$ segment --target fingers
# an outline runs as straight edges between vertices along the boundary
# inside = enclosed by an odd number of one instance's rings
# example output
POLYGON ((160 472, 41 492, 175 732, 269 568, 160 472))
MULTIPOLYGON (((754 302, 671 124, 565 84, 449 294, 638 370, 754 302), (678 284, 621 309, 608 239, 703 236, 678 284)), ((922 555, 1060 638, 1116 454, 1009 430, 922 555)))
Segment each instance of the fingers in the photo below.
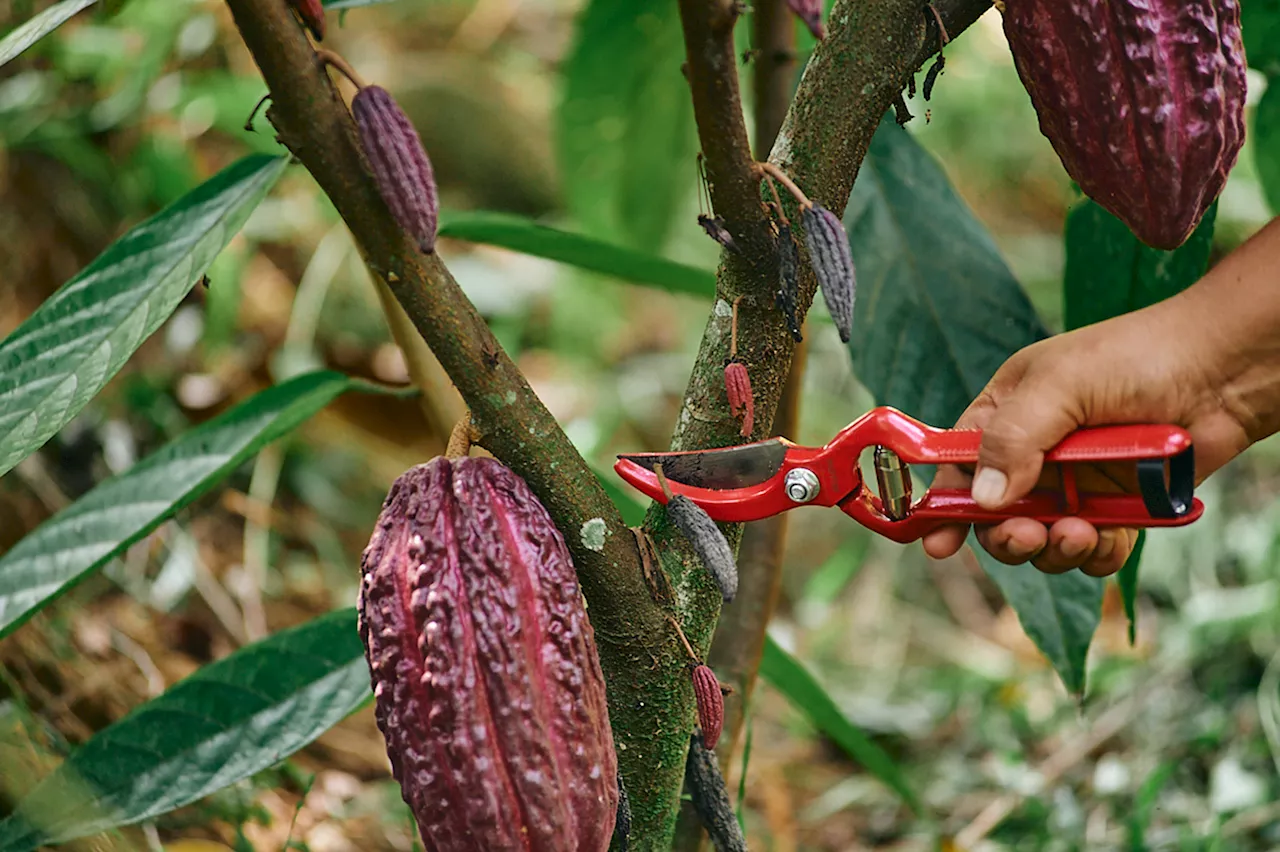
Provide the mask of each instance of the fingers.
MULTIPOLYGON (((1120 570, 1131 553, 1137 537, 1137 530, 1114 528, 1098 530, 1081 518, 1063 518, 1049 527, 1027 518, 1015 518, 977 531, 978 542, 998 561, 1012 566, 1028 562, 1046 574, 1060 574, 1078 568, 1089 576, 1106 577, 1120 570)), ((948 535, 943 537, 944 530, 932 532, 933 541, 926 541, 926 551, 932 556, 934 551, 955 545, 946 555, 955 552, 964 542, 964 532, 953 533, 950 528, 944 528, 948 535)))
POLYGON ((1052 384, 1026 382, 1002 401, 986 419, 971 493, 978 504, 988 509, 999 509, 1024 496, 1034 487, 1040 475, 1045 451, 1053 447, 1080 425, 1079 407, 1071 396, 1052 384))

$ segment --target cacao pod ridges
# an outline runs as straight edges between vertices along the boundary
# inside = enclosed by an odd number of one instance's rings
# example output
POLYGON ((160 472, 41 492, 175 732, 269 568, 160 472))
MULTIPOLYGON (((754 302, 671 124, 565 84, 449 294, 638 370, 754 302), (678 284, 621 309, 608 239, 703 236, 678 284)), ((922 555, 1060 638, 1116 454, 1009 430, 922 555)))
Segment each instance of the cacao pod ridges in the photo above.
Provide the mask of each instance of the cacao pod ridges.
POLYGON ((436 459, 405 472, 392 486, 362 559, 358 612, 375 698, 375 718, 386 742, 393 773, 416 820, 426 848, 438 852, 472 850, 544 850, 548 852, 605 852, 617 817, 619 782, 602 672, 569 551, 547 513, 520 478, 496 460, 484 458, 436 459))
POLYGON ((370 85, 360 89, 352 100, 352 110, 363 149, 371 167, 382 198, 400 226, 411 235, 424 255, 433 253, 437 236, 439 208, 438 193, 433 168, 418 133, 409 119, 390 94, 380 86, 370 85))
POLYGON ((1071 177, 1087 195, 1126 224, 1138 239, 1154 248, 1170 250, 1184 243, 1221 191, 1243 145, 1246 67, 1237 0, 1007 0, 1003 24, 1015 65, 1038 116, 1039 125, 1071 177))

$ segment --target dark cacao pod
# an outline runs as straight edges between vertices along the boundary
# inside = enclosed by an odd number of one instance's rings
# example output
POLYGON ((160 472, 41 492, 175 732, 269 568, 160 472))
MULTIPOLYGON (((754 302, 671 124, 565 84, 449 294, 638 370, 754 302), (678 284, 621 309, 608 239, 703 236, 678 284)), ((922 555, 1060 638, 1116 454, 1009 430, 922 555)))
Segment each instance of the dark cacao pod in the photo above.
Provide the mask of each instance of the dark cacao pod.
POLYGON ((775 295, 775 303, 782 312, 795 342, 801 342, 802 336, 798 315, 798 251, 791 228, 788 224, 782 224, 779 228, 778 246, 779 258, 780 288, 775 295))
POLYGON ((610 844, 619 798, 619 783, 602 674, 570 554, 546 511, 520 478, 496 460, 484 458, 436 459, 407 471, 392 486, 362 561, 358 624, 371 673, 377 723, 384 736, 393 772, 415 817, 426 848, 435 852, 542 850, 546 852, 604 852, 610 844))
POLYGON ((850 343, 856 287, 855 270, 847 235, 841 222, 832 212, 818 204, 803 209, 802 217, 811 264, 830 314, 844 343, 850 343))
POLYGON ((699 214, 697 220, 699 224, 712 239, 731 251, 738 252, 738 247, 735 240, 727 229, 723 218, 718 216, 712 217, 705 214, 699 214))
POLYGON ((748 373, 745 364, 735 360, 726 365, 724 375, 727 397, 732 415, 735 419, 741 418, 740 436, 749 437, 753 429, 754 409, 753 394, 748 373))
POLYGON ((731 602, 736 594, 738 583, 737 568, 731 548, 717 524, 703 509, 682 495, 674 495, 666 505, 668 516, 691 544, 719 588, 725 603, 731 602))
POLYGON ((389 93, 379 86, 367 86, 360 89, 352 100, 352 112, 358 128, 362 147, 371 166, 381 195, 396 220, 414 239, 423 253, 433 253, 438 227, 438 196, 432 166, 416 129, 389 93))
POLYGON ((718 852, 746 852, 747 846, 728 794, 724 778, 721 773, 715 753, 706 746, 701 735, 695 734, 692 738, 686 761, 685 784, 698 817, 718 852))
POLYGON ((322 0, 290 0, 291 5, 299 17, 311 32, 317 41, 322 41, 325 34, 324 10, 322 4, 322 0))
POLYGON ((724 717, 724 697, 717 677, 709 666, 702 664, 693 669, 692 678, 700 727, 702 731, 704 747, 708 749, 714 749, 722 732, 724 717))
POLYGON ((1243 144, 1246 70, 1238 0, 1006 0, 1003 24, 1016 67, 1038 115, 1040 127, 1080 190, 1124 222, 1141 241, 1160 250, 1181 246, 1220 192, 1243 144))

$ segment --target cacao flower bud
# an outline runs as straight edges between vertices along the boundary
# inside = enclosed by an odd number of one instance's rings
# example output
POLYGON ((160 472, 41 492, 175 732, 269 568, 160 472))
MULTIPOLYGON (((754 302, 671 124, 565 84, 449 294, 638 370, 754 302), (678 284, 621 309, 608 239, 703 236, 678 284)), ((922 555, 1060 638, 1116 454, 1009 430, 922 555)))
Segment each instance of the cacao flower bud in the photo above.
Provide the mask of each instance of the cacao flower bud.
POLYGON ((738 583, 737 568, 731 548, 718 526, 703 509, 682 495, 675 495, 666 504, 668 516, 691 544, 721 591, 724 603, 730 603, 736 594, 738 583))
POLYGON ((552 852, 605 852, 616 821, 619 783, 602 673, 569 551, 545 509, 520 478, 499 462, 486 458, 436 459, 408 470, 393 483, 362 561, 358 622, 375 694, 375 718, 386 742, 393 773, 417 822, 425 847, 438 852, 469 850, 548 850, 552 852))
POLYGON ((709 837, 718 852, 746 852, 747 846, 733 808, 714 752, 705 746, 700 735, 694 734, 686 761, 685 783, 695 810, 709 837))
POLYGON ((325 33, 324 11, 321 0, 289 0, 296 13, 313 35, 317 41, 322 41, 325 33))
POLYGON ((373 170, 380 193, 397 222, 414 238, 423 253, 433 253, 438 227, 438 197, 432 166, 418 134, 410 121, 389 93, 380 86, 362 87, 352 100, 352 112, 358 128, 362 146, 373 170))
POLYGON ((790 226, 784 223, 779 228, 778 246, 779 252, 780 288, 775 297, 776 304, 783 314, 794 340, 798 343, 802 338, 797 312, 798 290, 798 252, 790 226))
POLYGON ((753 394, 746 366, 741 361, 733 360, 725 368, 724 376, 727 396, 732 416, 736 419, 741 417, 741 437, 749 437, 753 429, 754 407, 753 394))
POLYGON ((721 733, 724 719, 724 699, 718 679, 711 668, 704 664, 696 666, 693 670, 692 677, 700 727, 702 731, 705 749, 714 749, 721 733))
POLYGON ((725 226, 723 218, 718 216, 710 217, 705 214, 699 214, 697 218, 699 224, 711 238, 729 250, 737 252, 738 248, 734 239, 725 226))
POLYGON ((1083 192, 1126 224, 1139 239, 1153 248, 1170 250, 1182 244, 1220 193, 1243 144, 1246 70, 1238 0, 1072 0, 1006 0, 1003 24, 1017 70, 1038 115, 1040 129, 1083 192))
POLYGON ((826 37, 822 19, 823 5, 821 0, 787 0, 787 4, 790 9, 808 28, 815 39, 822 40, 826 37))
POLYGON ((856 286, 855 270, 847 235, 841 222, 832 212, 817 204, 803 208, 802 217, 811 263, 828 309, 843 342, 850 343, 856 286))

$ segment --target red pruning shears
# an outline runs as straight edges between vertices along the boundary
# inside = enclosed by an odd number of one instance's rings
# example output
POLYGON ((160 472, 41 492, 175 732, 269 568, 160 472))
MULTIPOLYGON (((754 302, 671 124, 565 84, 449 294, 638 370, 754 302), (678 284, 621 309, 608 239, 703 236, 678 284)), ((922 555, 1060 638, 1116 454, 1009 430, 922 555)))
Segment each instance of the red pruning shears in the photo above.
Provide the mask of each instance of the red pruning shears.
POLYGON ((1074 432, 1045 454, 1045 472, 1057 468, 1059 488, 1039 488, 1001 511, 981 509, 966 489, 929 489, 913 503, 909 464, 972 464, 977 461, 982 431, 933 428, 889 407, 877 407, 850 424, 822 448, 803 447, 781 437, 736 447, 701 451, 620 455, 614 470, 636 489, 664 504, 667 500, 655 470, 659 465, 673 495, 684 495, 718 521, 739 522, 759 520, 802 505, 837 507, 869 529, 898 543, 912 542, 945 523, 988 524, 1023 516, 1048 524, 1065 517, 1079 517, 1099 527, 1166 527, 1190 524, 1203 514, 1204 504, 1194 496, 1194 454, 1189 432, 1172 425, 1130 425, 1084 428, 1074 432), (1077 465, 1134 462, 1138 493, 1082 493, 1077 486, 1077 465), (878 495, 867 487, 858 463, 866 448, 872 448, 878 495))

